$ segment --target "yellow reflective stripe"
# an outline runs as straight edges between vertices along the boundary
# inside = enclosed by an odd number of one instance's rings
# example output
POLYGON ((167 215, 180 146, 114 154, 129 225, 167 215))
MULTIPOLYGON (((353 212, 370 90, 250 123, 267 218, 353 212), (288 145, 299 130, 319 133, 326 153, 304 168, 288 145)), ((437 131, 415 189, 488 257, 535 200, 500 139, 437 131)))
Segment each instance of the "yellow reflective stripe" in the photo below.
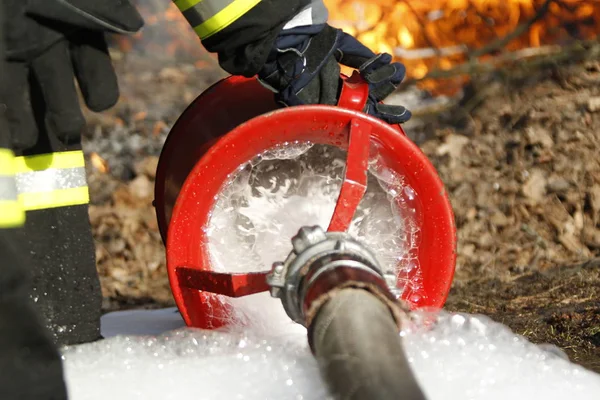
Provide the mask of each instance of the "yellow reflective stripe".
POLYGON ((18 202, 15 180, 15 157, 11 149, 0 148, 0 185, 3 185, 0 188, 0 229, 13 228, 22 226, 25 222, 25 213, 19 201, 18 202))
POLYGON ((22 226, 25 222, 25 214, 21 205, 18 201, 0 201, 0 228, 12 228, 22 226))
POLYGON ((85 167, 85 161, 83 151, 71 151, 67 152, 61 152, 29 156, 15 157, 15 173, 20 173, 36 171, 41 171, 52 168, 59 169, 81 167, 85 167))
POLYGON ((198 36, 203 40, 217 33, 230 25, 258 4, 262 0, 176 0, 174 3, 184 15, 198 36))
POLYGON ((4 148, 0 148, 0 175, 11 176, 15 173, 14 153, 10 150, 4 148))
POLYGON ((89 203, 89 192, 85 175, 85 161, 83 152, 81 150, 17 157, 15 161, 16 180, 19 191, 18 198, 24 210, 28 211, 85 204, 89 203))
POLYGON ((87 204, 89 203, 89 191, 87 186, 68 189, 56 190, 49 192, 25 193, 19 194, 19 199, 24 209, 28 211, 78 205, 87 204))
POLYGON ((236 0, 217 14, 193 29, 199 37, 203 40, 215 34, 224 29, 242 16, 259 3, 262 0, 236 0))
POLYGON ((181 12, 185 11, 190 8, 196 5, 202 1, 204 0, 175 0, 174 2, 175 4, 181 12))

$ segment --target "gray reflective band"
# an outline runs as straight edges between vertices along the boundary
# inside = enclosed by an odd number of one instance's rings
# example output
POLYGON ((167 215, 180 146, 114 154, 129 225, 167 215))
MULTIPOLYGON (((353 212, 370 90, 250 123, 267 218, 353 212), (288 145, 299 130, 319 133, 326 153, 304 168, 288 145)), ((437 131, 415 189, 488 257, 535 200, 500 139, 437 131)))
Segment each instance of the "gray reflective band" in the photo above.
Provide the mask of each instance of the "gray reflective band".
POLYGON ((201 24, 221 11, 236 0, 203 0, 194 6, 186 10, 182 13, 188 22, 193 28, 201 24))
POLYGON ((18 193, 30 193, 49 192, 57 190, 77 188, 87 186, 85 167, 75 167, 77 168, 55 169, 50 169, 39 171, 20 173, 16 174, 16 181, 18 193))
POLYGON ((327 23, 329 15, 328 10, 322 0, 312 0, 310 4, 306 6, 289 21, 286 24, 283 28, 283 30, 287 30, 303 26, 319 25, 327 23))
POLYGON ((327 8, 322 0, 312 0, 310 6, 313 20, 313 24, 318 25, 327 23, 329 16, 328 10, 327 8))
POLYGON ((13 176, 0 176, 0 201, 17 201, 18 195, 17 197, 18 192, 15 180, 13 176))

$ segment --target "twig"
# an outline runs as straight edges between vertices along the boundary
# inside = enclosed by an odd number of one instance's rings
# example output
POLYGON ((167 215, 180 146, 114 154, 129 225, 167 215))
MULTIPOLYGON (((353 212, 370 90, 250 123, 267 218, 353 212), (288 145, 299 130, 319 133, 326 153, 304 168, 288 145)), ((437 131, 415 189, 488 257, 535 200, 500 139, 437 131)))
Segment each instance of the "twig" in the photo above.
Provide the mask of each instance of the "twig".
POLYGON ((432 39, 430 38, 428 33, 424 22, 416 11, 411 5, 409 0, 402 0, 407 6, 410 10, 421 27, 422 32, 424 37, 430 48, 434 50, 439 56, 439 48, 434 44, 432 39))
POLYGON ((413 84, 420 81, 431 79, 440 79, 463 75, 473 75, 492 72, 507 64, 521 64, 530 67, 535 67, 569 61, 574 59, 583 60, 595 59, 600 57, 600 43, 596 40, 589 41, 579 41, 569 46, 562 46, 554 45, 535 48, 528 48, 502 54, 487 61, 471 60, 467 62, 446 70, 434 70, 430 72, 422 78, 407 80, 406 85, 413 84))
POLYGON ((551 3, 556 0, 546 0, 544 3, 536 13, 535 16, 525 23, 520 25, 512 32, 499 39, 494 41, 483 47, 473 51, 469 55, 470 58, 476 58, 492 53, 505 47, 508 43, 517 38, 529 30, 531 26, 541 19, 545 15, 549 8, 551 3))
POLYGON ((444 56, 450 56, 455 55, 464 54, 468 52, 468 48, 464 45, 457 45, 453 46, 445 47, 441 48, 433 47, 414 49, 407 49, 400 47, 396 47, 394 50, 394 55, 401 58, 405 60, 414 59, 424 59, 437 57, 444 56))
POLYGON ((479 105, 489 96, 497 91, 498 89, 497 85, 489 85, 489 84, 478 90, 462 105, 461 110, 461 114, 468 117, 472 118, 470 113, 479 105))
POLYGON ((482 73, 491 72, 498 68, 498 66, 508 62, 522 60, 530 57, 552 55, 560 53, 563 49, 559 46, 546 46, 538 48, 528 48, 506 53, 484 62, 476 60, 472 60, 467 62, 446 70, 433 70, 419 80, 448 78, 460 75, 472 75, 482 73))
POLYGON ((485 22, 484 25, 490 33, 494 35, 496 40, 497 38, 498 40, 498 34, 497 36, 496 32, 489 23, 489 17, 488 17, 480 12, 477 7, 473 4, 472 0, 468 0, 468 9, 474 9, 474 12, 485 22))

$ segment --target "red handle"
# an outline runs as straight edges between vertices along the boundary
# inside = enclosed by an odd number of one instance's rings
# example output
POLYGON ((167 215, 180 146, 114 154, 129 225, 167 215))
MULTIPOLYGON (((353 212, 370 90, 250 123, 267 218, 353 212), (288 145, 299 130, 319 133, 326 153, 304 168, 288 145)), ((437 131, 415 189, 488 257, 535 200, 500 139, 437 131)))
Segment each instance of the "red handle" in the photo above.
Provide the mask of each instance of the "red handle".
POLYGON ((351 120, 349 131, 349 141, 346 160, 346 166, 344 174, 344 179, 328 229, 328 231, 335 231, 342 232, 347 231, 351 223, 355 213, 367 189, 367 181, 368 161, 370 150, 370 142, 371 126, 367 123, 357 118, 351 120))
POLYGON ((358 71, 354 71, 351 77, 342 76, 342 88, 338 102, 338 106, 341 107, 358 111, 363 111, 367 102, 369 93, 369 87, 358 71))

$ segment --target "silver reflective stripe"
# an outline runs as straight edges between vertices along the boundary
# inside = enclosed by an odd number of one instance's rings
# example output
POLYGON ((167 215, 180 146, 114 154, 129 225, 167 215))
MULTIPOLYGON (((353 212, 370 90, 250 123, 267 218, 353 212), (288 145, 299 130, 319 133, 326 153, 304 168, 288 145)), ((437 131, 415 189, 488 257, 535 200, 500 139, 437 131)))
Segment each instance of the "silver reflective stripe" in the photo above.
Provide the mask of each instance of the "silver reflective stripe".
POLYGON ((236 0, 201 0, 198 4, 184 11, 183 14, 186 19, 191 26, 195 27, 201 24, 221 11, 236 0))
POLYGON ((0 201, 17 201, 17 197, 18 193, 16 184, 15 180, 13 176, 0 176, 0 201))
POLYGON ((85 167, 74 167, 76 168, 54 169, 49 169, 41 171, 37 171, 18 173, 16 177, 17 188, 19 193, 28 193, 51 192, 57 190, 68 189, 87 186, 85 167))
POLYGON ((313 24, 320 25, 318 24, 323 24, 327 23, 329 18, 329 14, 328 10, 326 6, 322 0, 312 0, 311 5, 313 21, 313 24))
POLYGON ((283 28, 283 30, 287 30, 302 26, 318 25, 327 23, 328 19, 328 10, 322 0, 312 0, 311 4, 305 7, 289 21, 283 28))

